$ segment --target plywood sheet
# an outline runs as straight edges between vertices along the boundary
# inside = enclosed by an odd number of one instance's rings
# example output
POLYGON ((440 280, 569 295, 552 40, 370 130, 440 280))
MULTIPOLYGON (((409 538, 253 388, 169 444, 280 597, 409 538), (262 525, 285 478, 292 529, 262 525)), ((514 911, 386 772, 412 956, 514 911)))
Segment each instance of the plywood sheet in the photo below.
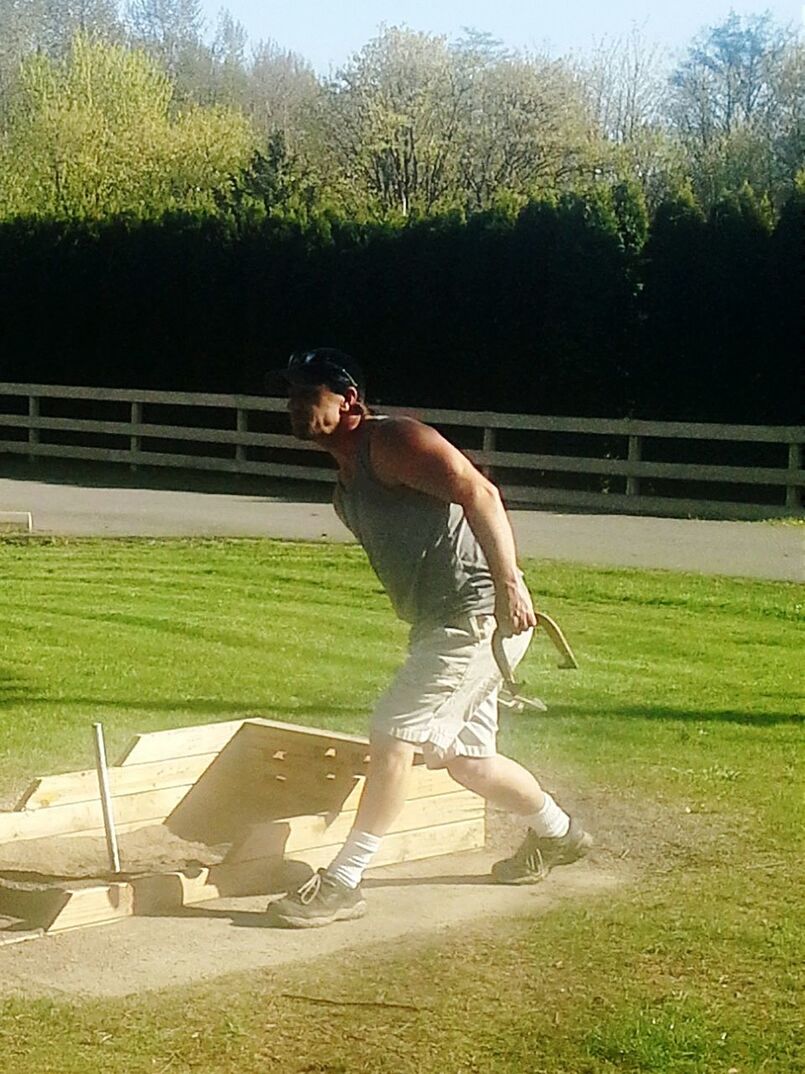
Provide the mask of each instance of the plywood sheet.
POLYGON ((131 765, 221 751, 244 724, 242 720, 234 720, 136 735, 126 748, 116 765, 131 765))
MULTIPOLYGON (((103 829, 103 819, 100 800, 33 810, 0 813, 0 844, 14 840, 24 840, 103 829)), ((120 825, 147 820, 162 822, 186 795, 189 789, 186 785, 119 797, 114 802, 115 821, 120 825)))
MULTIPOLYGON (((187 786, 195 782, 218 756, 216 751, 187 757, 109 768, 109 781, 112 798, 178 786, 187 786)), ((35 778, 15 807, 15 810, 32 810, 91 801, 99 797, 98 777, 95 769, 35 778)))
MULTIPOLYGON (((290 856, 297 852, 324 845, 341 844, 349 834, 357 814, 353 809, 334 814, 296 816, 255 825, 243 841, 233 848, 226 862, 247 860, 251 858, 280 855, 290 856)), ((483 800, 468 790, 457 790, 450 794, 408 799, 394 823, 392 833, 447 824, 458 821, 483 818, 485 809, 483 800)))
POLYGON ((47 928, 48 933, 60 932, 84 926, 101 924, 118 920, 132 915, 134 911, 133 889, 128 882, 114 882, 95 886, 81 888, 69 891, 66 902, 53 921, 47 928))
MULTIPOLYGON (((296 863, 305 865, 308 871, 286 885, 289 890, 302 883, 311 870, 326 867, 339 849, 340 843, 307 849, 294 854, 291 861, 273 855, 244 861, 224 863, 193 871, 133 879, 135 914, 173 913, 183 905, 190 905, 221 897, 268 893, 275 889, 277 875, 283 870, 288 880, 294 879, 289 866, 296 863)), ((461 852, 484 847, 485 825, 483 816, 427 828, 393 833, 385 837, 372 865, 379 866, 461 852)))

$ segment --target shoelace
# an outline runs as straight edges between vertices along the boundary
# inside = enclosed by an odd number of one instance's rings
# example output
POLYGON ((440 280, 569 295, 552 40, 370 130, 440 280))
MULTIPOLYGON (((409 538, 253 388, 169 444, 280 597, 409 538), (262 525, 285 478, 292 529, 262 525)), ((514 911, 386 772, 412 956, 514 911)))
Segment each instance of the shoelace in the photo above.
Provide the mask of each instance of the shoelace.
POLYGON ((543 879, 548 874, 548 870, 545 864, 541 851, 537 848, 533 848, 524 855, 526 867, 543 879))
POLYGON ((317 872, 303 885, 298 889, 297 894, 302 905, 307 905, 314 900, 320 891, 322 880, 322 872, 317 872))

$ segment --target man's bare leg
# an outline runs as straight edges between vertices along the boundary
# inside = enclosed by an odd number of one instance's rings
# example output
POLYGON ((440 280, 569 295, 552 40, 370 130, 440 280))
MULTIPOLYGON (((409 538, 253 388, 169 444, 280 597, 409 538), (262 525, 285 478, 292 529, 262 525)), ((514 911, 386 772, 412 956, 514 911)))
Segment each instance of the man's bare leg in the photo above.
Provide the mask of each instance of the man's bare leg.
POLYGON ((405 803, 415 750, 415 746, 387 735, 373 735, 371 742, 371 763, 353 826, 343 846, 326 870, 328 876, 353 889, 358 886, 364 871, 370 864, 380 846, 382 838, 388 831, 405 803))
POLYGON ((383 837, 389 829, 405 803, 415 750, 415 746, 388 736, 374 735, 371 742, 371 763, 353 827, 345 843, 326 870, 322 870, 298 891, 272 904, 268 909, 275 924, 299 928, 316 927, 340 920, 347 920, 363 916, 367 908, 360 889, 361 877, 379 848, 383 837))
POLYGON ((511 759, 500 755, 485 758, 465 757, 455 757, 448 762, 447 767, 450 776, 463 786, 475 792, 496 807, 509 812, 525 816, 536 813, 544 807, 546 795, 536 778, 524 767, 511 759))
POLYGON ((386 735, 372 736, 371 745, 371 761, 363 792, 358 807, 354 828, 378 837, 385 835, 400 812, 405 802, 416 747, 412 744, 386 735))
POLYGON ((533 775, 511 759, 497 755, 486 758, 458 757, 451 760, 447 766, 452 778, 498 807, 519 815, 528 830, 521 845, 510 857, 497 862, 492 867, 492 879, 505 884, 530 884, 542 881, 554 866, 571 863, 584 856, 593 843, 591 837, 562 810, 548 793, 544 792, 533 775))

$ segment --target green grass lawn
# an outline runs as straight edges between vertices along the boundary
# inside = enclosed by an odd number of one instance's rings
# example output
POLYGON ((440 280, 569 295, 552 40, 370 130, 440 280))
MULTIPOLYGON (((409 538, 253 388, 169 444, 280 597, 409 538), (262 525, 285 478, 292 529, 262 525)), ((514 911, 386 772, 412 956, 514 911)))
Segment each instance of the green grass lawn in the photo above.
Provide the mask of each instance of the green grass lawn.
MULTIPOLYGON (((190 1071, 388 1072, 596 1074, 613 1071, 786 1074, 799 1068, 803 1017, 797 991, 802 947, 802 784, 797 763, 802 749, 796 628, 803 592, 794 585, 529 562, 526 574, 539 605, 558 619, 579 656, 580 672, 558 671, 548 642, 535 643, 522 670, 531 688, 549 704, 548 715, 507 718, 501 745, 581 803, 586 820, 632 863, 633 881, 605 900, 560 907, 537 921, 483 921, 458 944, 420 942, 405 952, 358 951, 310 968, 247 976, 153 998, 83 1004, 0 1001, 0 1053, 5 1071, 103 1072, 190 1071), (284 997, 283 992, 336 996, 366 1005, 322 1006, 284 997), (383 997, 413 1009, 370 1005, 383 997)), ((373 699, 401 658, 406 638, 358 549, 251 540, 9 541, 0 544, 0 796, 8 804, 33 775, 92 765, 91 722, 103 720, 113 757, 133 732, 254 714, 363 733, 373 699)))

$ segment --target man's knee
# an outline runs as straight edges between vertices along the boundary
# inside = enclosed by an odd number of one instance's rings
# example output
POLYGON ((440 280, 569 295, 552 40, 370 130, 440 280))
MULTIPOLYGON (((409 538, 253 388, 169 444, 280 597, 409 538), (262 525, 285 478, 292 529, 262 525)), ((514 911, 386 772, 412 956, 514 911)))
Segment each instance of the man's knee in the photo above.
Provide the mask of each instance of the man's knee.
POLYGON ((470 789, 482 788, 488 780, 491 770, 493 758, 485 758, 462 756, 458 756, 450 759, 446 767, 451 777, 459 783, 470 789))
POLYGON ((380 732, 373 732, 370 741, 370 747, 371 765, 376 771, 378 767, 403 767, 412 764, 416 747, 411 743, 380 732))

